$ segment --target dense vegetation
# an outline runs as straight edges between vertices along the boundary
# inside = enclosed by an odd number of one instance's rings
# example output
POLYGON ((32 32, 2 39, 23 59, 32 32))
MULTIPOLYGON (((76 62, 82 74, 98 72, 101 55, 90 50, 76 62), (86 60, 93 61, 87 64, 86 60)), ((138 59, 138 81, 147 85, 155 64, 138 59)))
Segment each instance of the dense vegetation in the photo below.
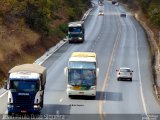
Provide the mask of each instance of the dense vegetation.
POLYGON ((66 35, 67 23, 70 21, 80 20, 83 14, 88 8, 90 4, 90 0, 0 0, 0 67, 0 87, 4 78, 5 80, 9 69, 16 65, 26 63, 32 63, 46 51, 53 46, 66 35))
POLYGON ((71 21, 79 19, 84 12, 88 6, 89 4, 89 0, 0 0, 0 16, 4 21, 12 21, 16 19, 14 18, 18 19, 19 22, 24 22, 31 28, 41 33, 45 36, 52 35, 55 33, 57 36, 57 33, 61 35, 59 32, 65 32, 65 25, 63 24, 60 25, 59 28, 54 28, 54 30, 52 26, 53 21, 57 20, 61 20, 66 17, 67 17, 67 20, 65 21, 71 21))
POLYGON ((160 0, 121 0, 122 2, 127 3, 133 8, 137 8, 141 9, 144 14, 145 14, 148 19, 149 17, 149 19, 151 23, 152 24, 158 27, 159 29, 160 27, 160 0))

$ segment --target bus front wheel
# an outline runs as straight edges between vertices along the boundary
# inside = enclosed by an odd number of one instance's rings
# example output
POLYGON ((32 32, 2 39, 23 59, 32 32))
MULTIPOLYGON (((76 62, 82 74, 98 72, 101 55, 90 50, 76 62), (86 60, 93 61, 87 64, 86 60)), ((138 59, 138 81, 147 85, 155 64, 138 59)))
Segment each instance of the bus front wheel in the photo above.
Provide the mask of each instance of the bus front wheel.
POLYGON ((68 96, 71 100, 73 97, 72 95, 68 95, 68 96))

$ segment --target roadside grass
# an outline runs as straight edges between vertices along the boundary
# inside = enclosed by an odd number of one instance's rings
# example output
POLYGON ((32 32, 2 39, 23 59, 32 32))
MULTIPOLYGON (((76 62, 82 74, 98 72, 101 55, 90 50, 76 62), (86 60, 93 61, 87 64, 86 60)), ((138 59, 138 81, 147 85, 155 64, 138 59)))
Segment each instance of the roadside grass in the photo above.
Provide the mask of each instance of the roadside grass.
POLYGON ((15 25, 7 27, 0 24, 0 65, 0 89, 4 83, 4 79, 5 81, 7 78, 7 74, 10 69, 16 65, 27 63, 32 63, 38 58, 46 51, 51 47, 55 45, 60 39, 58 37, 54 36, 51 37, 53 38, 46 39, 42 39, 40 34, 39 34, 24 26, 23 27, 21 26, 15 25))
MULTIPOLYGON (((26 27, 19 27, 18 25, 14 26, 10 26, 8 29, 7 27, 0 24, 0 43, 0 85, 3 84, 3 81, 7 75, 8 70, 15 65, 24 63, 33 62, 37 55, 35 55, 35 57, 30 56, 30 54, 26 54, 24 50, 27 50, 27 48, 28 46, 32 46, 36 45, 37 42, 39 42, 40 37, 41 36, 26 27), (20 28, 22 29, 19 29, 20 28)), ((28 50, 29 51, 29 48, 28 50)))

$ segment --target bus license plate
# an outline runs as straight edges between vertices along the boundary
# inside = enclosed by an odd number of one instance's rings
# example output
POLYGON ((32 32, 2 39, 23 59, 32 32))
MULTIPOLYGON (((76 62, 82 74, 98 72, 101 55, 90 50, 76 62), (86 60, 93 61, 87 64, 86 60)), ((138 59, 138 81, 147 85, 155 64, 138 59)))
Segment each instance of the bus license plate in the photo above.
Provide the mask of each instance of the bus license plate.
POLYGON ((25 110, 21 110, 21 113, 27 113, 27 111, 25 110))
POLYGON ((83 92, 79 92, 80 95, 83 95, 85 93, 83 92))

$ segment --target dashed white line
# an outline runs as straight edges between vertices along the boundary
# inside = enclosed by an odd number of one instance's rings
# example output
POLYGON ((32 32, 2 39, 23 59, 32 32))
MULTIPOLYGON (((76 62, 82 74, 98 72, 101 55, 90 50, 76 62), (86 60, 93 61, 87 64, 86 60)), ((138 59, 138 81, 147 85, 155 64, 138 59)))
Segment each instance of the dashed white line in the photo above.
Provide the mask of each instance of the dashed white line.
POLYGON ((63 102, 63 98, 62 97, 59 101, 60 103, 63 102))

